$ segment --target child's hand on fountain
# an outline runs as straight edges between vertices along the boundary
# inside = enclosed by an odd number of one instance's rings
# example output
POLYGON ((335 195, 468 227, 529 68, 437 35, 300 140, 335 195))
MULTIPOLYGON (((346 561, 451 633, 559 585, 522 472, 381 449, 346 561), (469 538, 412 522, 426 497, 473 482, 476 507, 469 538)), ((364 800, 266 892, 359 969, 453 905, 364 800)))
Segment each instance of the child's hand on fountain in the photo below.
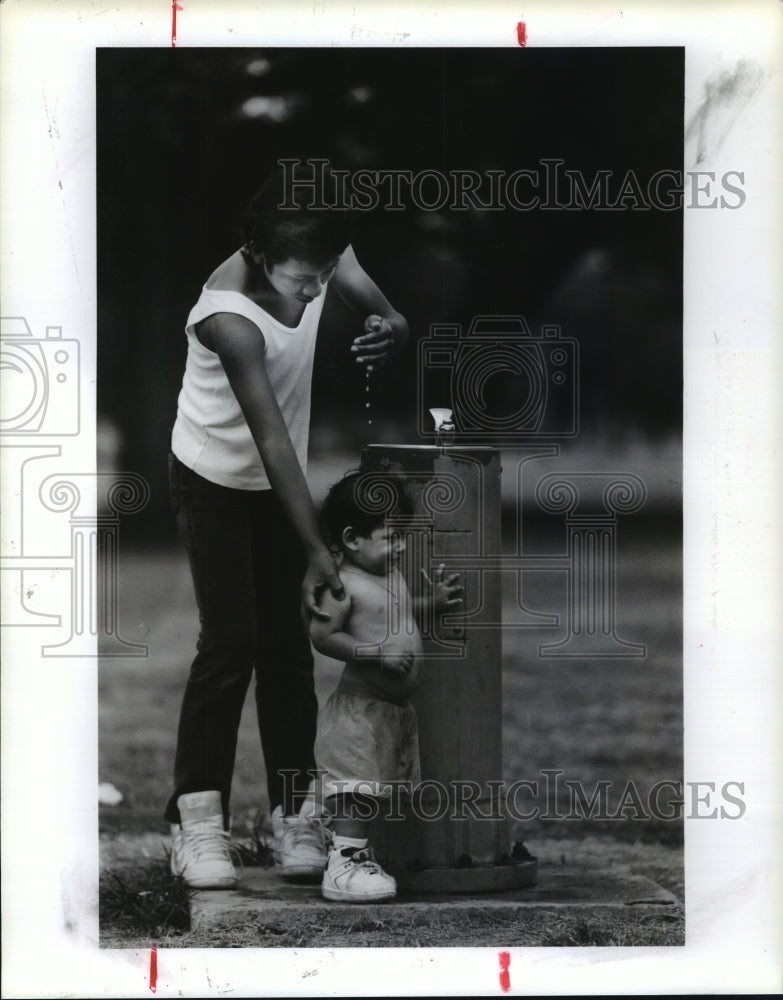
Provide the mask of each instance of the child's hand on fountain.
POLYGON ((431 606, 435 613, 442 613, 462 603, 464 588, 459 584, 460 574, 455 572, 444 578, 445 564, 440 564, 434 572, 434 582, 422 567, 421 573, 429 590, 429 598, 431 606))

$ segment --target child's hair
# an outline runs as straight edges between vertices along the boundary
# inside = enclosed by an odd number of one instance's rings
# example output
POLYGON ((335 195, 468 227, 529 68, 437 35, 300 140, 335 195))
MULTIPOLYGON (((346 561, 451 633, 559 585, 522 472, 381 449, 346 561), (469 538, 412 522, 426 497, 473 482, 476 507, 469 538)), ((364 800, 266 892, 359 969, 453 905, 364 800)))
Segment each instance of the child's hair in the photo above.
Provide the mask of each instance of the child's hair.
POLYGON ((359 537, 367 538, 376 529, 383 526, 390 517, 399 520, 410 517, 413 512, 413 505, 400 477, 381 472, 352 470, 332 486, 322 506, 320 520, 322 533, 328 545, 333 551, 342 549, 342 538, 345 528, 351 526, 359 537))
POLYGON ((281 169, 270 176, 246 208, 242 226, 244 244, 242 251, 246 261, 253 263, 252 253, 262 253, 269 266, 293 258, 319 264, 342 254, 350 241, 350 214, 346 208, 314 207, 310 205, 339 205, 336 182, 329 169, 317 172, 302 185, 286 185, 286 176, 281 169))

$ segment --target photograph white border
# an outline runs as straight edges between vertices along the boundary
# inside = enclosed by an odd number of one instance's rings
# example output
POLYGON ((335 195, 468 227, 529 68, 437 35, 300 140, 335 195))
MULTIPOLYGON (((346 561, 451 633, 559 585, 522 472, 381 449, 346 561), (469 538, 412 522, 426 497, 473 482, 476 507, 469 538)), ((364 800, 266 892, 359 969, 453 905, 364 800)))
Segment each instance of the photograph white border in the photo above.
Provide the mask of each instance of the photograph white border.
MULTIPOLYGON (((525 22, 528 46, 684 46, 686 50, 685 171, 742 171, 746 198, 738 210, 685 209, 684 346, 685 394, 685 781, 743 781, 747 811, 740 820, 686 820, 686 946, 679 948, 511 948, 511 994, 772 993, 781 990, 781 772, 780 583, 781 407, 775 374, 783 371, 781 324, 782 10, 776 0, 742 3, 551 3, 422 4, 326 0, 228 1, 180 0, 176 46, 517 46, 517 23, 525 22), (717 86, 742 66, 759 75, 756 89, 717 86)), ((65 0, 5 0, 0 8, 2 207, 2 314, 25 317, 37 338, 52 324, 80 342, 81 433, 58 441, 64 472, 91 472, 95 465, 96 254, 94 66, 97 46, 170 47, 172 5, 151 0, 110 7, 65 0)), ((149 952, 102 950, 97 947, 97 722, 96 659, 44 659, 37 628, 2 629, 3 997, 149 996, 149 952)), ((159 950, 157 996, 499 995, 497 946, 478 949, 159 950)), ((13 511, 20 488, 3 454, 3 512, 13 511)), ((3 552, 12 554, 22 542, 4 516, 3 552)), ((3 618, 18 594, 3 592, 3 618)), ((53 572, 52 594, 63 584, 53 572)))

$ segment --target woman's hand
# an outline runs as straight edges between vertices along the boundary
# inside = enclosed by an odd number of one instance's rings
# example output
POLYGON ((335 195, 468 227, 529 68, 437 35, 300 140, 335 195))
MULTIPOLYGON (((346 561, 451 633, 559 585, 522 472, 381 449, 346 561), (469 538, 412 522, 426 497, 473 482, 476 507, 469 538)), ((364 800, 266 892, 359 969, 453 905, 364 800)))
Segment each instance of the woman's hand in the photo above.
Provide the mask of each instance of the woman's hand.
POLYGON ((337 600, 343 600, 345 593, 344 588, 340 579, 336 563, 326 548, 310 554, 308 565, 301 587, 302 605, 306 614, 322 620, 330 619, 331 615, 319 607, 319 596, 326 587, 337 600))
POLYGON ((332 282, 334 288, 349 308, 360 317, 364 317, 364 334, 355 339, 351 348, 358 364, 366 365, 368 373, 382 365, 394 354, 400 351, 406 344, 409 333, 407 321, 388 301, 375 283, 363 269, 357 259, 353 248, 349 245, 340 257, 332 282))
POLYGON ((395 336, 395 330, 390 320, 373 313, 365 319, 364 326, 365 333, 354 340, 351 349, 355 356, 357 363, 366 365, 368 373, 383 365, 398 349, 398 340, 395 336))

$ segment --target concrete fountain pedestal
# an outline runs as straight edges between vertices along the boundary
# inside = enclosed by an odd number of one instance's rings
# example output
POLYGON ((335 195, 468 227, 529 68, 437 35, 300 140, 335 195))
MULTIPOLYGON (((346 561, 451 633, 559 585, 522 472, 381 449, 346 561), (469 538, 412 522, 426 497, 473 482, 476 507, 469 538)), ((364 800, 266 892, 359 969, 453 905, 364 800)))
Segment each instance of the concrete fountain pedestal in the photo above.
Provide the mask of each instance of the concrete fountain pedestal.
POLYGON ((401 892, 393 902, 356 905, 324 901, 318 885, 298 885, 282 880, 276 868, 244 868, 236 891, 199 891, 191 898, 191 923, 193 930, 215 930, 248 924, 284 930, 307 923, 327 921, 330 929, 348 931, 358 919, 388 927, 397 923, 409 928, 435 919, 444 945, 459 944, 458 934, 464 933, 466 919, 480 918, 487 927, 487 945, 496 944, 515 919, 534 915, 543 918, 579 914, 613 913, 630 915, 635 921, 675 911, 680 903, 674 895, 646 877, 600 869, 590 869, 554 864, 540 865, 536 884, 523 888, 473 894, 401 892), (499 934, 492 932, 496 924, 499 934))

